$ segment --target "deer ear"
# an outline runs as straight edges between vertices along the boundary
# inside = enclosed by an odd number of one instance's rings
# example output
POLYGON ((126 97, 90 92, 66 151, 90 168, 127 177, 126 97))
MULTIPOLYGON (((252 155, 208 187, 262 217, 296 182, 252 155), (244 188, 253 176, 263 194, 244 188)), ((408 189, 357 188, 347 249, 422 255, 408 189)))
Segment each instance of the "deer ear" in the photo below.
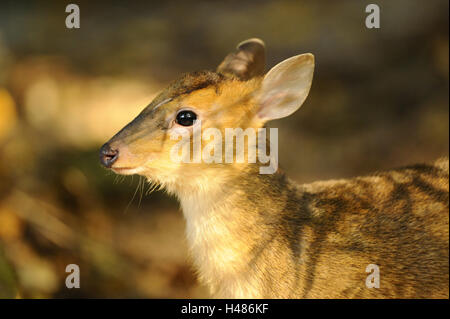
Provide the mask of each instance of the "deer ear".
POLYGON ((288 116, 296 111, 304 102, 309 92, 312 81, 314 69, 314 56, 309 53, 295 56, 285 60, 271 69, 264 78, 260 88, 256 93, 256 99, 258 106, 257 115, 260 120, 265 121, 282 118, 288 116))
POLYGON ((257 38, 253 38, 241 42, 237 47, 236 51, 227 55, 221 64, 217 67, 217 72, 224 74, 231 74, 242 80, 247 80, 253 77, 264 74, 265 66, 265 45, 263 41, 257 38))

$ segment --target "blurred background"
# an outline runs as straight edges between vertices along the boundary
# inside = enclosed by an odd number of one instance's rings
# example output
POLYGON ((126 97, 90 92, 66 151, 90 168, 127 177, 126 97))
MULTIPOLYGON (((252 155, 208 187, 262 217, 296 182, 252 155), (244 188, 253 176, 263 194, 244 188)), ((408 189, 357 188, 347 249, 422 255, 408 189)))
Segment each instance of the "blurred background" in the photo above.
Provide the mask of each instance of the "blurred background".
POLYGON ((198 284, 188 256, 184 235, 184 220, 176 202, 161 191, 147 196, 140 177, 118 177, 99 166, 98 148, 149 103, 160 90, 183 72, 214 68, 241 40, 259 36, 266 42, 268 67, 298 53, 311 52, 316 55, 316 72, 310 96, 300 110, 289 118, 270 123, 279 128, 280 162, 289 175, 301 183, 322 179, 343 178, 413 163, 430 161, 449 154, 449 69, 448 0, 420 0, 374 1, 381 7, 381 29, 365 28, 366 1, 239 1, 130 2, 77 1, 81 14, 81 29, 65 29, 67 1, 43 2, 0 2, 0 298, 90 297, 183 298, 209 297, 207 290, 198 284), (81 266, 81 289, 65 288, 65 266, 72 263, 81 266))

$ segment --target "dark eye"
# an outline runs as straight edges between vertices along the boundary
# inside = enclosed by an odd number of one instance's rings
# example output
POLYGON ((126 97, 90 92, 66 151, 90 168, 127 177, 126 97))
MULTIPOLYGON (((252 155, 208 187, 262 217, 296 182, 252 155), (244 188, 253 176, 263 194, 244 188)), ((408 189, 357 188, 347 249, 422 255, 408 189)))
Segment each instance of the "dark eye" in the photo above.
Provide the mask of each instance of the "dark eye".
POLYGON ((187 110, 183 111, 181 111, 177 114, 176 119, 176 123, 183 126, 192 126, 194 122, 197 118, 197 116, 194 112, 187 110))

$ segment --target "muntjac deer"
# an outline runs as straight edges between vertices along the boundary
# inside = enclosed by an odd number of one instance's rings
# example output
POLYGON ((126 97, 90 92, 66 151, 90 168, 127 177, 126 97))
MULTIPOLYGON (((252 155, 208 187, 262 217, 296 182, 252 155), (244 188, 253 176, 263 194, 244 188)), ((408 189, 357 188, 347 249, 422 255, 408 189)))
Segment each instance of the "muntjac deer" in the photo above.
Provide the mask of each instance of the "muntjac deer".
MULTIPOLYGON (((196 145, 191 139, 201 122, 202 131, 213 129, 226 135, 226 128, 240 128, 235 139, 246 137, 250 146, 251 129, 261 132, 266 122, 288 116, 300 107, 308 95, 313 77, 314 59, 313 54, 301 54, 281 62, 264 75, 265 61, 264 43, 258 39, 251 39, 241 43, 235 52, 228 55, 215 72, 205 71, 186 74, 161 93, 130 123, 100 149, 100 158, 103 165, 120 174, 141 174, 179 199, 186 222, 188 243, 201 281, 210 288, 212 296, 222 298, 449 298, 449 163, 447 158, 428 165, 416 165, 345 180, 332 180, 297 186, 275 167, 274 173, 261 173, 260 164, 253 161, 226 161, 222 151, 228 146, 215 134, 208 145, 196 145), (203 155, 218 151, 213 160, 174 160, 174 153, 179 154, 180 145, 188 150, 199 148, 203 155), (187 140, 172 137, 182 131, 189 136, 187 140)), ((265 150, 273 151, 273 140, 265 150)), ((250 152, 244 150, 245 158, 250 159, 250 152)), ((237 158, 239 149, 233 145, 237 158)))

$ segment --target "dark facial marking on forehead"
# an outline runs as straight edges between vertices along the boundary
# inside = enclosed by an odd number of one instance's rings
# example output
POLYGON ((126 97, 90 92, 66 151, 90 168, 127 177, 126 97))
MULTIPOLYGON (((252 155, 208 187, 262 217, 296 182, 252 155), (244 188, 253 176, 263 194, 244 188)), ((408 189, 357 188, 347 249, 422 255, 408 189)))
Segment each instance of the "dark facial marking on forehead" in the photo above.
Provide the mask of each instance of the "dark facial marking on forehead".
POLYGON ((160 93, 144 111, 145 114, 149 113, 156 110, 157 106, 165 104, 164 101, 170 101, 182 95, 191 93, 191 92, 211 86, 216 86, 216 93, 218 93, 219 84, 231 77, 229 77, 222 74, 210 71, 196 71, 198 72, 186 73, 180 78, 172 82, 165 90, 160 93))
POLYGON ((225 80, 225 76, 219 73, 214 72, 210 71, 199 71, 197 72, 189 73, 185 74, 179 79, 175 81, 170 84, 166 91, 167 97, 174 98, 184 94, 188 94, 196 90, 202 89, 211 86, 218 86, 221 82, 225 80))

